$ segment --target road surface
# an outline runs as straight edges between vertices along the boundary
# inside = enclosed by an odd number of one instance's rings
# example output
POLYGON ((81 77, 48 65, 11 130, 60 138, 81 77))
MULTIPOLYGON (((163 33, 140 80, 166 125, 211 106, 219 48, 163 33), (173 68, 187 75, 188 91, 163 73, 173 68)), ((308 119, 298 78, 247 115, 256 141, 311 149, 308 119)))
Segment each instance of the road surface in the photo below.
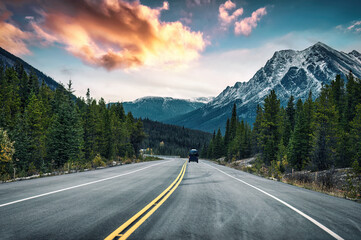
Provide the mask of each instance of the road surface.
POLYGON ((198 163, 192 162, 185 166, 186 159, 168 159, 166 160, 133 164, 93 171, 10 183, 0 184, 0 239, 106 239, 122 239, 131 228, 134 230, 127 239, 361 239, 361 204, 262 178, 202 160, 198 163), (142 210, 146 211, 121 233, 116 233, 117 229, 142 210), (144 208, 156 198, 156 204, 151 204, 149 209, 144 208))

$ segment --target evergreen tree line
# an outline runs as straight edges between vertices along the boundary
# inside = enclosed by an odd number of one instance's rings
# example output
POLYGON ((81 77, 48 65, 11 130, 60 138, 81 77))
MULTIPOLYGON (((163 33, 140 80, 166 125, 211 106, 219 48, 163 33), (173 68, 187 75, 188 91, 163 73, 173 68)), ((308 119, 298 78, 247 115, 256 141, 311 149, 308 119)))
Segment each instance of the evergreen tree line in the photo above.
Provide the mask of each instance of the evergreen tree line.
POLYGON ((151 148, 153 154, 162 155, 174 155, 183 157, 187 157, 190 149, 195 148, 202 152, 206 147, 210 140, 212 136, 210 133, 203 132, 198 130, 193 130, 178 126, 171 125, 165 124, 147 119, 143 119, 144 130, 147 134, 147 138, 143 141, 141 145, 143 149, 149 148, 147 152, 150 152, 151 148))
POLYGON ((206 151, 202 152, 201 156, 202 155, 208 158, 216 159, 225 156, 228 161, 233 161, 236 159, 241 159, 245 158, 250 157, 252 153, 251 142, 251 137, 252 131, 250 125, 242 120, 241 121, 237 118, 236 105, 234 103, 233 107, 231 119, 227 119, 226 126, 226 130, 223 138, 220 128, 217 132, 213 132, 213 136, 206 151))
POLYGON ((230 161, 256 155, 261 160, 263 164, 277 168, 281 171, 288 169, 303 170, 323 170, 335 167, 350 167, 354 164, 360 164, 361 158, 361 81, 353 76, 351 70, 347 77, 347 84, 338 74, 330 85, 323 85, 319 97, 313 100, 311 91, 306 101, 299 100, 295 103, 295 98, 291 96, 286 106, 282 108, 274 90, 265 98, 263 106, 257 106, 257 114, 252 130, 247 123, 237 121, 236 106, 234 106, 231 120, 227 120, 226 132, 224 138, 219 130, 213 137, 210 143, 207 156, 211 158, 218 158, 224 155, 230 161))
MULTIPOLYGON (((72 93, 71 80, 66 88, 60 85, 54 92, 44 82, 40 85, 35 71, 27 74, 22 65, 17 63, 14 67, 6 67, 0 64, 0 126, 2 142, 8 143, 6 146, 11 147, 15 151, 10 151, 11 160, 1 157, 0 168, 3 179, 8 178, 15 168, 24 175, 36 172, 44 172, 62 168, 65 164, 77 167, 90 167, 94 159, 105 161, 118 160, 122 157, 130 157, 137 154, 145 135, 142 122, 133 118, 131 113, 125 114, 122 104, 118 103, 107 106, 103 98, 97 101, 90 96, 89 88, 86 94, 86 98, 76 98, 72 93)), ((4 151, 6 145, 1 144, 1 155, 7 155, 4 151)))

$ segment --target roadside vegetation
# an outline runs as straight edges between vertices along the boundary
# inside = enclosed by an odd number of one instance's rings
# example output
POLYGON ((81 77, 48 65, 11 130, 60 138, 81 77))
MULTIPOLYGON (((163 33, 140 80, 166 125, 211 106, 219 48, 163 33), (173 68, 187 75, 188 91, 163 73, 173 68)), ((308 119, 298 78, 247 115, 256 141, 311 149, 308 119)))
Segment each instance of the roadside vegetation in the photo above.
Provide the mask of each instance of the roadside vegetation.
POLYGON ((256 119, 253 124, 253 128, 242 120, 237 119, 236 106, 234 106, 231 119, 227 121, 225 134, 223 137, 219 128, 214 134, 207 151, 202 152, 203 157, 207 157, 211 159, 225 158, 224 164, 234 165, 240 159, 256 156, 252 166, 241 166, 242 170, 277 179, 282 179, 289 183, 310 188, 332 189, 335 184, 325 179, 321 180, 321 185, 317 181, 309 181, 302 178, 298 179, 289 173, 304 171, 309 172, 332 171, 342 168, 350 169, 345 171, 345 183, 341 190, 343 195, 350 198, 361 198, 360 185, 361 145, 361 81, 353 76, 351 71, 347 78, 347 84, 339 75, 328 85, 323 85, 319 97, 314 100, 311 91, 305 102, 298 100, 295 104, 295 98, 291 96, 286 107, 280 106, 280 101, 273 90, 265 99, 263 106, 258 106, 256 119))
POLYGON ((341 168, 318 171, 312 171, 308 170, 285 172, 276 171, 272 166, 266 166, 258 157, 252 157, 251 161, 243 160, 239 160, 232 162, 228 162, 221 158, 216 160, 216 163, 266 178, 273 180, 278 181, 315 191, 325 193, 334 196, 355 200, 360 202, 361 184, 361 169, 355 161, 351 168, 341 168))
POLYGON ((102 98, 98 101, 91 97, 89 90, 86 94, 86 98, 76 98, 73 93, 71 80, 66 88, 62 86, 53 91, 43 82, 40 86, 36 74, 32 72, 28 74, 20 63, 12 67, 6 67, 0 63, 0 182, 16 177, 25 177, 36 174, 41 175, 47 173, 70 171, 76 171, 138 161, 143 161, 138 155, 141 143, 146 136, 143 129, 143 124, 140 120, 134 119, 131 113, 125 114, 122 104, 118 103, 108 106, 102 98))

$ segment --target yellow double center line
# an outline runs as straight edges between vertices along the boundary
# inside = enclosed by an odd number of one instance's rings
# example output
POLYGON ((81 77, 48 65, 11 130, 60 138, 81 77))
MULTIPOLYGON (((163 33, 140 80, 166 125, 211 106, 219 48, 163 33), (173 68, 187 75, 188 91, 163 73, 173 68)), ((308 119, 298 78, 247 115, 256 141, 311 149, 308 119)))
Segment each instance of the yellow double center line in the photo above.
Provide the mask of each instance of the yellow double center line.
POLYGON ((157 197, 140 211, 122 225, 107 237, 106 236, 105 240, 120 240, 127 239, 138 227, 158 209, 167 199, 175 190, 179 185, 182 180, 186 170, 186 166, 187 162, 185 162, 182 167, 181 171, 177 177, 170 186, 166 189, 157 197))

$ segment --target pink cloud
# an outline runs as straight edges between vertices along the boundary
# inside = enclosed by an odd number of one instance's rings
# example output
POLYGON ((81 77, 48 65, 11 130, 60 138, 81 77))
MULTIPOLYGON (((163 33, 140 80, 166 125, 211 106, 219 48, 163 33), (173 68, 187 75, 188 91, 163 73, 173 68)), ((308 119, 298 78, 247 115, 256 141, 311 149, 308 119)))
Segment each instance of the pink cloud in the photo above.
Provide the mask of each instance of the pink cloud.
MULTIPOLYGON (((186 65, 190 62, 198 58, 208 43, 204 38, 202 32, 193 31, 179 21, 171 22, 164 22, 160 20, 161 12, 169 9, 169 4, 166 0, 159 8, 151 8, 141 4, 139 0, 132 1, 120 0, 100 0, 96 1, 88 0, 37 0, 37 13, 41 16, 34 18, 30 16, 25 17, 33 31, 32 33, 22 31, 4 17, 0 15, 0 45, 16 54, 26 54, 30 53, 26 45, 26 40, 32 37, 32 42, 46 46, 53 44, 58 44, 63 47, 69 52, 89 65, 106 68, 106 70, 136 68, 143 66, 162 68, 172 68, 186 65)), ((6 9, 7 4, 17 7, 31 2, 27 0, 4 0, 0 4, 0 9, 6 9)), ((189 18, 184 20, 190 22, 189 18)))
POLYGON ((266 8, 264 7, 258 9, 252 13, 251 17, 249 17, 242 19, 242 20, 235 23, 235 28, 234 30, 236 35, 240 35, 249 36, 251 33, 253 29, 257 27, 257 23, 260 21, 261 17, 267 14, 266 8))
POLYGON ((0 14, 0 46, 10 52, 17 55, 25 55, 30 54, 30 52, 28 48, 27 49, 26 41, 32 38, 32 34, 28 32, 23 31, 12 23, 8 22, 11 15, 11 13, 3 8, 3 10, 0 14))
POLYGON ((361 21, 358 21, 348 27, 346 28, 349 30, 353 29, 354 28, 359 25, 361 25, 361 21))
POLYGON ((230 15, 229 15, 228 11, 234 9, 236 6, 237 5, 230 0, 227 0, 225 3, 220 5, 219 8, 219 13, 218 17, 223 28, 226 29, 226 27, 236 20, 239 15, 240 17, 243 13, 243 8, 240 8, 236 10, 230 15))

